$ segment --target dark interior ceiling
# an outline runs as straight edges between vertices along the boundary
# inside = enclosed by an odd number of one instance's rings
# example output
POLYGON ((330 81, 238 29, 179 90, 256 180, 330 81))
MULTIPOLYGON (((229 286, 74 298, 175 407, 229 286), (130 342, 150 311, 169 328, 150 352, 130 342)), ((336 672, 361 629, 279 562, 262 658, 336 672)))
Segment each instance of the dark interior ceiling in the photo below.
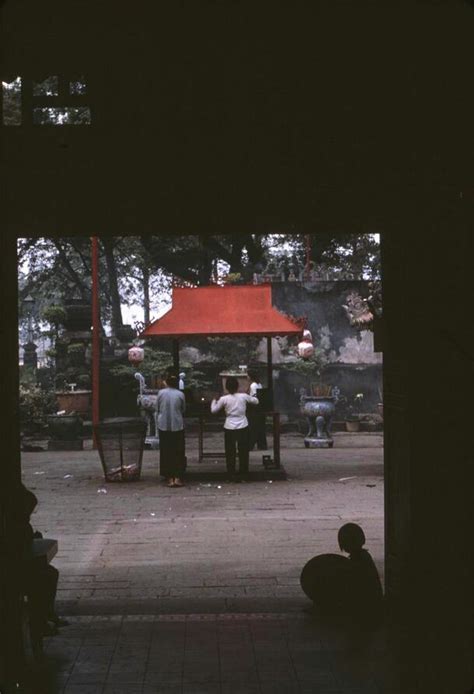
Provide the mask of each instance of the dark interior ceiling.
POLYGON ((9 0, 3 5, 3 79, 21 75, 25 84, 52 75, 86 77, 92 126, 31 126, 31 99, 24 95, 24 125, 3 128, 3 163, 5 167, 4 229, 17 234, 204 232, 310 230, 324 229, 374 231, 403 223, 408 210, 420 212, 436 200, 452 212, 473 195, 472 170, 474 106, 471 75, 474 62, 474 12, 463 2, 398 2, 387 8, 385 3, 341 1, 287 4, 286 9, 246 2, 99 2, 79 0, 37 2, 9 0))

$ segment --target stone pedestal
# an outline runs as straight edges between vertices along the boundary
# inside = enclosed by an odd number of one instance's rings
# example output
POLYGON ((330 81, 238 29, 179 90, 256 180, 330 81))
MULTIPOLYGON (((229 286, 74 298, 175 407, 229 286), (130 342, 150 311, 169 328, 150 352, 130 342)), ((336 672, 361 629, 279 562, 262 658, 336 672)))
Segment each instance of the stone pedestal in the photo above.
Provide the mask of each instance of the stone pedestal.
POLYGON ((318 438, 306 436, 304 440, 304 444, 305 448, 332 448, 334 444, 333 438, 318 438))
POLYGON ((145 448, 149 450, 159 450, 160 445, 160 441, 158 436, 147 436, 145 439, 145 448))

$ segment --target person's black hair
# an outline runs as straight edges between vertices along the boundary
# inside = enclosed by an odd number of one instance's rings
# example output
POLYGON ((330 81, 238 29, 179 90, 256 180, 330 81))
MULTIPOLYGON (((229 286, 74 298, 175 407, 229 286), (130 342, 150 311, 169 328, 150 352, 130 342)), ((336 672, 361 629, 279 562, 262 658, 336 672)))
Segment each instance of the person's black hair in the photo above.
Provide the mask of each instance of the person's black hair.
POLYGON ((173 388, 177 388, 178 386, 178 378, 174 375, 168 375, 166 378, 166 383, 168 387, 173 388))
POLYGON ((248 372, 248 374, 249 378, 257 383, 261 383, 261 380, 257 371, 252 370, 248 372))
POLYGON ((235 394, 238 390, 239 385, 238 381, 235 377, 231 376, 226 379, 226 388, 230 394, 235 394))
POLYGON ((362 548, 366 541, 364 533, 361 527, 354 523, 347 523, 340 528, 338 534, 338 542, 341 549, 349 553, 359 550, 362 548))

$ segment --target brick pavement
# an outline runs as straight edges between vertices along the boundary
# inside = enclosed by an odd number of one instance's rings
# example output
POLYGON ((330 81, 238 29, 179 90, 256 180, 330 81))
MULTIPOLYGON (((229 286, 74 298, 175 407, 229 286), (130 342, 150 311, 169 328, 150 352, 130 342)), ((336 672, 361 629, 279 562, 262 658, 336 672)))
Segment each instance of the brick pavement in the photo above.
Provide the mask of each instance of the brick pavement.
MULTIPOLYGON (((193 483, 182 489, 169 489, 160 482, 157 469, 157 452, 145 451, 142 480, 133 484, 104 483, 98 455, 95 451, 22 453, 23 482, 37 493, 40 503, 33 520, 35 527, 59 541, 59 552, 54 562, 60 571, 58 598, 60 609, 67 614, 154 614, 163 613, 284 612, 299 611, 307 604, 299 586, 299 574, 306 560, 318 553, 337 550, 337 529, 348 520, 359 522, 366 532, 367 546, 383 574, 383 515, 382 436, 378 434, 335 434, 334 449, 304 449, 301 434, 285 434, 282 438, 282 461, 289 475, 288 481, 241 483, 193 483)), ((197 459, 196 438, 189 435, 187 442, 188 465, 195 466, 197 459)), ((261 466, 261 454, 251 453, 251 466, 261 466)), ((210 443, 221 446, 221 434, 214 434, 210 443)))
POLYGON ((45 641, 46 658, 33 675, 35 691, 41 694, 336 694, 412 694, 411 681, 402 681, 403 670, 397 667, 397 646, 388 630, 384 628, 370 634, 339 626, 316 623, 305 614, 240 614, 97 616, 73 616, 71 626, 61 629, 60 635, 45 641))

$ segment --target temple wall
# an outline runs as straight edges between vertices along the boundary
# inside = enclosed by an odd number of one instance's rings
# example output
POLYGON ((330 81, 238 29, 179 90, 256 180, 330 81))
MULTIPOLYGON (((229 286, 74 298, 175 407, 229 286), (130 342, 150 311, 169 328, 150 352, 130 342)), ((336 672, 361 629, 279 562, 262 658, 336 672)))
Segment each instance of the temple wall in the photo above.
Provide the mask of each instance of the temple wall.
MULTIPOLYGON (((343 395, 350 401, 356 393, 364 393, 363 412, 377 412, 377 404, 382 400, 382 354, 374 351, 373 332, 365 330, 357 330, 351 326, 343 306, 349 293, 355 291, 366 297, 369 291, 367 281, 350 281, 329 281, 307 284, 296 282, 274 283, 272 287, 273 305, 281 311, 296 317, 306 316, 316 346, 323 350, 327 363, 321 376, 322 382, 338 387, 343 395)), ((311 380, 285 368, 285 364, 296 360, 296 340, 292 338, 273 338, 273 347, 275 407, 282 413, 291 417, 299 413, 299 392, 302 387, 311 388, 311 380)), ((196 365, 199 371, 206 373, 209 379, 217 383, 219 371, 230 366, 224 360, 206 364, 209 354, 202 340, 182 342, 181 359, 196 365)), ((257 363, 265 386, 267 352, 266 339, 262 339, 257 348, 257 363)), ((243 354, 240 363, 247 363, 243 354)))

